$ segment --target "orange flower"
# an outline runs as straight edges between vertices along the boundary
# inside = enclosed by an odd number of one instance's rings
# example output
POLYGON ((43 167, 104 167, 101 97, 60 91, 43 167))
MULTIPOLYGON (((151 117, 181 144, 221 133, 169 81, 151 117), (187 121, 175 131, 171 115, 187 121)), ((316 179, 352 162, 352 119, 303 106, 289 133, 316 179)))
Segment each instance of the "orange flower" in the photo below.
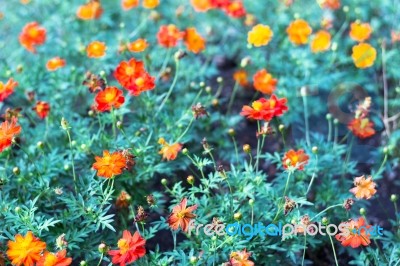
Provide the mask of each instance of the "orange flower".
POLYGON ((312 52, 315 53, 326 51, 329 49, 331 42, 331 36, 329 32, 322 30, 318 32, 317 32, 315 36, 310 45, 311 47, 312 52))
POLYGON ((33 53, 36 53, 36 46, 39 45, 43 45, 46 40, 46 31, 42 26, 41 28, 37 22, 32 22, 27 24, 26 24, 23 29, 19 36, 19 41, 22 46, 29 51, 33 53))
POLYGON ((228 5, 224 6, 224 11, 230 16, 236 18, 244 17, 246 15, 246 11, 241 0, 235 0, 231 2, 228 5))
POLYGON ((210 1, 211 0, 191 0, 191 3, 193 7, 196 12, 205 12, 212 8, 210 1))
POLYGON ((41 239, 35 237, 31 231, 28 231, 24 238, 20 233, 15 236, 15 241, 8 241, 8 246, 7 255, 13 265, 17 265, 18 266, 22 265, 27 266, 34 266, 36 262, 40 259, 42 251, 46 249, 46 243, 39 240, 41 239))
POLYGON ((139 3, 139 0, 122 0, 121 3, 123 9, 125 10, 129 10, 133 8, 138 7, 139 3))
POLYGON ((183 35, 175 25, 171 24, 167 25, 162 25, 159 30, 157 34, 157 39, 159 44, 162 46, 167 47, 165 48, 175 47, 180 39, 182 39, 183 35))
POLYGON ((253 77, 253 83, 256 90, 261 92, 265 94, 272 94, 276 88, 277 80, 273 78, 271 74, 267 72, 267 70, 266 69, 262 69, 257 72, 253 77))
POLYGON ((391 30, 391 41, 392 43, 399 42, 400 42, 400 32, 398 32, 391 30))
POLYGON ((56 254, 46 251, 36 265, 39 266, 67 266, 71 265, 72 261, 72 258, 67 258, 66 256, 67 252, 65 249, 56 253, 56 254))
POLYGON ((308 164, 309 156, 301 149, 297 151, 296 151, 292 149, 285 153, 285 154, 282 160, 283 165, 284 169, 291 169, 289 168, 300 170, 304 170, 304 165, 308 164))
POLYGON ((127 167, 126 164, 126 159, 121 152, 114 152, 110 154, 109 151, 105 150, 104 152, 103 150, 103 157, 96 156, 95 158, 96 162, 93 165, 93 169, 97 170, 97 174, 99 177, 110 178, 122 174, 123 170, 127 167))
POLYGON ((76 15, 79 19, 86 20, 90 20, 97 19, 102 15, 103 11, 103 9, 99 0, 90 0, 87 4, 80 6, 77 11, 76 15))
POLYGON ((164 138, 160 138, 158 141, 159 144, 163 146, 159 152, 159 154, 162 154, 163 159, 167 159, 168 161, 173 160, 175 160, 179 152, 182 148, 182 144, 178 143, 171 144, 171 145, 166 142, 164 138))
POLYGON ((130 199, 131 201, 131 196, 125 191, 121 191, 119 196, 118 197, 116 201, 116 204, 117 208, 125 208, 129 207, 130 199))
POLYGON ((96 95, 95 99, 96 105, 96 109, 101 112, 109 111, 113 108, 118 109, 124 103, 125 99, 122 91, 115 87, 108 87, 104 89, 106 90, 101 91, 96 95))
POLYGON ((155 85, 155 78, 151 76, 146 70, 142 61, 136 60, 133 58, 128 61, 122 61, 117 67, 114 73, 114 76, 121 85, 126 89, 133 95, 136 96, 140 95, 141 92, 154 89, 155 85))
POLYGON ((46 102, 42 101, 38 101, 36 104, 36 106, 32 108, 36 112, 40 119, 43 119, 47 116, 50 111, 50 105, 46 102))
POLYGON ((21 131, 21 127, 15 123, 17 123, 17 118, 14 117, 9 121, 2 122, 0 125, 0 154, 5 149, 11 145, 13 138, 17 136, 21 131))
POLYGON ((354 22, 350 25, 350 31, 349 36, 354 40, 360 42, 364 42, 364 41, 369 39, 372 32, 372 29, 369 23, 361 23, 358 21, 354 22))
POLYGON ((351 246, 352 248, 356 248, 360 246, 360 245, 367 246, 370 244, 370 234, 366 234, 366 229, 370 228, 370 225, 365 225, 365 220, 361 216, 358 220, 354 220, 352 219, 346 222, 342 222, 339 226, 339 229, 341 226, 345 226, 348 230, 345 231, 336 235, 336 239, 341 242, 342 245, 346 247, 347 246, 351 246), (347 236, 342 234, 344 233, 348 235, 347 236))
POLYGON ((369 199, 376 193, 376 189, 375 188, 376 184, 372 180, 372 176, 368 176, 367 180, 364 175, 363 176, 357 177, 354 180, 354 185, 355 187, 350 190, 355 196, 356 198, 361 199, 369 199))
POLYGON ((322 0, 320 3, 320 5, 322 8, 335 10, 340 8, 341 4, 340 0, 322 0))
POLYGON ((249 119, 269 121, 273 118, 281 115, 289 109, 286 105, 287 100, 286 98, 278 99, 273 93, 270 99, 261 98, 258 100, 253 102, 251 107, 246 105, 242 109, 240 115, 245 116, 249 119))
POLYGON ((57 69, 65 66, 66 64, 65 60, 60 58, 61 57, 55 57, 47 61, 46 67, 48 71, 53 71, 57 70, 57 69))
POLYGON ((247 73, 244 69, 240 69, 240 70, 235 71, 233 75, 233 79, 239 84, 243 87, 247 87, 249 83, 248 81, 248 77, 247 73))
POLYGON ((14 81, 11 77, 7 82, 6 84, 0 81, 0 102, 2 102, 6 99, 13 93, 16 86, 18 86, 18 82, 14 81))
POLYGON ((99 58, 104 56, 107 48, 105 44, 105 43, 97 41, 93 41, 86 47, 87 56, 91 58, 99 58))
POLYGON ((312 31, 312 29, 306 21, 301 19, 298 19, 294 21, 287 27, 286 31, 289 37, 289 39, 293 44, 298 45, 302 45, 307 43, 309 35, 311 35, 312 31))
POLYGON ((152 9, 156 7, 160 4, 160 1, 158 0, 143 0, 143 7, 148 9, 152 9))
POLYGON ((351 130, 354 135, 361 139, 369 138, 375 134, 375 131, 373 127, 375 123, 371 122, 368 118, 355 118, 348 124, 348 128, 351 130))
POLYGON ((136 231, 133 236, 131 234, 128 230, 123 231, 123 236, 118 242, 118 250, 111 250, 107 253, 112 257, 112 264, 120 264, 120 266, 124 266, 133 262, 144 256, 146 252, 145 246, 146 240, 136 231))
POLYGON ((188 227, 191 220, 192 219, 196 217, 197 216, 191 212, 195 211, 197 209, 197 205, 192 205, 194 206, 187 207, 187 198, 183 198, 179 204, 175 206, 167 221, 170 227, 174 230, 178 230, 180 226, 181 230, 185 232, 189 231, 188 230, 188 227))
POLYGON ((195 28, 188 28, 184 33, 184 41, 186 46, 188 50, 196 54, 204 50, 205 48, 205 44, 206 42, 204 38, 197 32, 195 28))
POLYGON ((268 44, 271 40, 273 36, 273 33, 269 26, 260 24, 259 24, 255 26, 254 26, 250 32, 248 32, 248 37, 247 39, 249 44, 251 44, 257 47, 264 46, 268 44))
POLYGON ((248 258, 252 255, 251 254, 250 252, 246 252, 246 249, 242 250, 244 251, 236 251, 231 253, 230 256, 230 265, 239 266, 254 266, 254 262, 253 262, 248 258))
POLYGON ((141 52, 145 51, 148 46, 148 42, 144 39, 142 39, 140 38, 128 44, 127 47, 130 52, 141 52))
POLYGON ((367 68, 373 65, 376 58, 377 53, 374 47, 373 47, 369 44, 365 43, 361 43, 352 47, 352 57, 353 61, 357 68, 367 68))

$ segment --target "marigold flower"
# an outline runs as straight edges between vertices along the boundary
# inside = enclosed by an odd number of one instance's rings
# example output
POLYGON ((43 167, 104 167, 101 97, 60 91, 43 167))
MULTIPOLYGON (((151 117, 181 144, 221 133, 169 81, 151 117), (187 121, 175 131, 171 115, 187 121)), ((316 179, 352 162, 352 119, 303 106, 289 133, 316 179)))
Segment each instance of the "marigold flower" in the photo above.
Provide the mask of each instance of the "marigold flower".
POLYGON ((127 47, 130 52, 141 52, 145 51, 148 46, 148 42, 144 39, 140 38, 128 44, 127 47))
POLYGON ((268 44, 271 40, 273 36, 273 32, 268 25, 257 24, 259 25, 254 26, 251 31, 248 32, 248 37, 247 39, 249 44, 251 44, 257 47, 264 46, 268 44))
POLYGON ((42 101, 38 101, 34 107, 32 109, 36 112, 40 119, 45 119, 50 111, 50 105, 46 102, 42 101))
POLYGON ((372 32, 372 28, 369 23, 362 23, 358 21, 351 23, 350 28, 349 36, 354 40, 359 42, 363 42, 369 39, 372 32))
POLYGON ((235 71, 233 75, 233 78, 235 81, 236 82, 243 87, 247 87, 249 85, 247 72, 243 69, 241 69, 236 71, 235 71))
POLYGON ((369 44, 365 43, 361 43, 352 47, 352 58, 357 68, 367 68, 373 65, 376 58, 377 53, 374 47, 373 47, 369 44))
POLYGON ((195 211, 197 209, 197 205, 192 205, 194 206, 187 207, 187 198, 183 198, 179 204, 175 206, 167 221, 169 225, 173 230, 177 230, 181 227, 182 231, 186 232, 188 231, 188 227, 191 220, 197 216, 191 212, 195 211))
POLYGON ((107 48, 105 44, 105 43, 97 41, 93 41, 86 47, 87 56, 91 58, 99 58, 104 56, 107 48))
POLYGON ((320 5, 322 8, 335 10, 340 8, 341 4, 341 1, 339 0, 322 0, 320 3, 320 5))
POLYGON ((118 242, 118 250, 111 250, 107 253, 112 257, 112 263, 121 265, 119 266, 124 266, 133 262, 144 256, 146 253, 145 245, 146 241, 137 231, 132 236, 130 232, 126 230, 123 231, 123 236, 118 242))
POLYGON ((369 118, 355 118, 348 124, 348 128, 351 130, 354 135, 361 139, 369 138, 375 134, 375 131, 373 127, 374 123, 369 120, 369 118))
POLYGON ((57 69, 65 66, 66 64, 65 60, 60 58, 61 57, 55 57, 47 61, 46 67, 48 71, 53 71, 57 70, 57 69))
POLYGON ((158 0, 143 0, 143 7, 148 9, 152 9, 157 7, 160 3, 160 1, 158 0))
POLYGON ((302 45, 307 43, 308 42, 308 38, 311 34, 312 33, 312 29, 306 21, 301 19, 297 19, 291 23, 290 24, 287 28, 286 31, 289 37, 289 39, 293 44, 298 45, 302 45))
POLYGON ((205 12, 212 8, 212 6, 210 0, 191 0, 191 4, 195 11, 198 12, 205 12))
POLYGON ((79 19, 84 20, 91 20, 100 18, 103 12, 103 9, 99 0, 90 0, 88 3, 83 5, 79 7, 76 13, 76 15, 79 19))
POLYGON ((250 119, 259 120, 269 121, 273 118, 281 115, 289 109, 286 105, 287 100, 286 98, 278 99, 273 93, 269 99, 261 98, 258 100, 253 102, 251 107, 246 105, 242 109, 240 115, 245 116, 250 119))
POLYGON ((204 38, 198 33, 196 29, 192 27, 193 28, 187 28, 184 33, 184 41, 186 46, 188 50, 196 54, 204 50, 206 42, 204 38))
POLYGON ((118 109, 124 103, 125 99, 122 91, 115 87, 108 87, 104 89, 106 90, 101 91, 96 95, 95 99, 96 105, 96 109, 101 112, 109 111, 113 108, 118 109))
POLYGON ((16 86, 18 86, 18 82, 14 81, 11 77, 7 82, 6 84, 0 81, 0 102, 2 102, 6 99, 13 93, 16 86))
POLYGON ((159 44, 164 47, 168 48, 176 46, 179 40, 183 38, 183 34, 175 25, 171 24, 167 25, 162 25, 159 30, 157 34, 157 39, 159 44))
POLYGON ((331 35, 328 31, 322 30, 318 32, 317 32, 315 36, 310 45, 311 47, 312 52, 315 53, 326 51, 328 50, 331 44, 331 35))
POLYGON ((167 143, 164 138, 160 138, 158 141, 159 144, 163 145, 163 146, 159 152, 159 154, 161 154, 163 158, 169 161, 171 160, 175 160, 179 152, 182 148, 182 144, 178 143, 170 144, 167 143))
POLYGON ((245 249, 241 251, 236 251, 231 253, 230 256, 230 265, 239 266, 254 266, 254 262, 253 262, 248 258, 252 255, 251 254, 250 252, 246 252, 246 249, 245 249))
POLYGON ((66 257, 67 253, 67 250, 64 249, 56 253, 56 254, 46 251, 39 261, 38 261, 36 265, 39 266, 67 266, 71 265, 72 261, 72 258, 68 258, 66 257))
POLYGON ((11 121, 6 121, 1 123, 0 126, 0 153, 4 151, 7 147, 11 146, 11 145, 13 138, 20 134, 21 130, 21 126, 17 125, 17 119, 12 117, 11 121))
POLYGON ((130 203, 131 197, 126 191, 121 191, 116 201, 116 204, 117 208, 121 209, 124 208, 128 208, 130 203))
POLYGON ((363 176, 357 177, 354 180, 354 185, 355 187, 350 190, 355 196, 356 198, 361 199, 361 198, 365 199, 369 199, 376 193, 376 189, 375 188, 376 184, 372 180, 372 176, 368 176, 366 179, 364 175, 363 176))
POLYGON ((283 165, 284 169, 291 169, 289 168, 300 170, 300 171, 304 170, 304 166, 308 163, 309 157, 302 149, 296 151, 292 149, 285 153, 285 154, 282 160, 283 165))
POLYGON ((36 22, 31 22, 27 24, 26 24, 23 29, 19 36, 19 41, 22 46, 29 51, 33 53, 36 53, 36 46, 44 44, 46 40, 46 29, 42 27, 36 22))
POLYGON ((22 265, 27 266, 34 266, 37 261, 39 261, 41 254, 46 247, 46 243, 39 240, 41 239, 35 237, 31 231, 28 231, 24 238, 20 233, 15 236, 15 241, 8 241, 8 246, 7 255, 13 265, 17 265, 18 266, 22 265))
POLYGON ((111 154, 108 150, 104 150, 106 151, 103 151, 103 157, 96 156, 95 158, 96 162, 93 165, 93 169, 97 170, 97 174, 99 177, 110 178, 122 174, 123 171, 126 167, 126 160, 122 153, 117 151, 112 153, 111 154))
POLYGON ((278 79, 274 79, 270 73, 268 73, 266 69, 262 69, 257 72, 253 77, 253 83, 256 90, 261 92, 265 94, 272 94, 276 88, 277 80, 278 79))
POLYGON ((236 18, 240 18, 245 16, 246 15, 246 11, 243 4, 241 0, 234 0, 227 5, 223 7, 224 11, 230 16, 236 18))
POLYGON ((137 60, 133 58, 128 61, 122 61, 117 67, 114 73, 114 76, 121 85, 126 89, 133 95, 136 96, 140 95, 141 92, 154 89, 155 85, 155 78, 151 76, 146 70, 142 61, 137 60))
POLYGON ((365 225, 365 220, 361 217, 357 220, 350 219, 350 220, 346 222, 342 222, 339 226, 339 228, 344 225, 347 229, 348 227, 348 232, 343 232, 349 234, 346 236, 341 234, 343 234, 344 233, 340 233, 335 236, 335 238, 339 241, 340 241, 343 246, 351 246, 352 248, 356 248, 360 246, 360 245, 367 246, 370 244, 370 234, 366 234, 367 229, 370 228, 370 225, 365 225), (359 230, 362 226, 361 232, 359 232, 359 230))
POLYGON ((129 10, 131 9, 139 6, 139 0, 121 0, 121 5, 124 10, 129 10))

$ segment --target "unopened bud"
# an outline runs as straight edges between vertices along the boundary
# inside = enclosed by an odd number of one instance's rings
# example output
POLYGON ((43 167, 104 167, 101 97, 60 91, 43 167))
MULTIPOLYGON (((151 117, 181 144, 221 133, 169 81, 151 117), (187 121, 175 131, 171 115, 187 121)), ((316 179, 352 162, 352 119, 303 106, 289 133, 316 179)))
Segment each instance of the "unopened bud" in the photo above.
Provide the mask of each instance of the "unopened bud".
POLYGON ((221 83, 225 80, 223 78, 219 76, 218 78, 217 76, 217 82, 220 83, 221 83))
POLYGON ((122 121, 117 121, 116 125, 118 129, 122 129, 123 128, 123 124, 122 121))
POLYGON ((364 208, 360 208, 360 215, 364 216, 366 214, 366 210, 364 208))
POLYGON ((233 128, 229 128, 231 129, 228 129, 228 134, 233 137, 234 135, 235 137, 235 130, 233 128))
POLYGON ((240 221, 242 218, 242 214, 240 212, 236 212, 238 213, 235 213, 233 217, 236 221, 240 221))
POLYGON ((383 152, 386 156, 389 152, 389 149, 386 145, 383 149, 383 152))
POLYGON ((249 144, 245 144, 244 146, 243 144, 243 151, 248 154, 251 152, 251 146, 249 144))
POLYGON ((336 126, 339 122, 339 120, 335 118, 333 121, 333 122, 336 126))
POLYGON ((85 261, 81 261, 80 264, 80 266, 88 266, 87 262, 85 261))
POLYGON ((243 69, 244 68, 249 64, 250 64, 251 60, 250 57, 246 56, 248 57, 245 57, 241 60, 240 65, 243 69))
POLYGON ((63 130, 68 130, 69 129, 69 125, 66 119, 63 117, 61 120, 61 126, 63 130))
POLYGON ((165 184, 166 186, 168 182, 167 179, 163 178, 162 180, 161 178, 161 184, 165 186, 165 184))
POLYGON ((98 247, 98 251, 103 254, 104 254, 108 252, 108 248, 106 244, 105 243, 101 243, 98 247))
POLYGON ((195 184, 194 183, 194 179, 195 180, 193 175, 189 175, 187 178, 187 182, 191 185, 195 184))
POLYGON ((13 169, 13 173, 16 175, 19 175, 20 173, 20 169, 18 167, 14 167, 13 169))
POLYGON ((254 199, 250 199, 249 202, 248 202, 250 206, 253 206, 255 201, 254 199))
POLYGON ((206 93, 211 93, 212 90, 210 86, 207 86, 205 89, 206 93))
POLYGON ((286 127, 282 124, 280 124, 278 128, 280 132, 283 132, 285 128, 286 127))
POLYGON ((189 149, 186 148, 182 149, 182 153, 183 155, 187 155, 188 154, 188 150, 189 149))
POLYGON ((317 154, 318 152, 318 148, 319 147, 315 146, 313 147, 312 148, 312 153, 317 154))
POLYGON ((195 265, 197 263, 198 259, 197 257, 193 256, 191 256, 189 260, 191 264, 195 265))
POLYGON ((37 148, 42 149, 44 148, 44 143, 42 141, 38 141, 40 142, 37 142, 37 148))
POLYGON ((396 194, 392 194, 390 198, 390 199, 392 202, 396 202, 398 200, 398 196, 396 194))
POLYGON ((205 82, 200 82, 199 85, 201 87, 205 87, 205 82))
POLYGON ((331 114, 327 114, 326 117, 327 120, 331 120, 332 119, 332 115, 331 114))
POLYGON ((321 222, 322 222, 323 225, 327 225, 328 223, 328 218, 327 217, 323 217, 321 222))
POLYGON ((219 104, 219 100, 214 98, 211 103, 212 103, 213 108, 214 107, 217 107, 219 104))

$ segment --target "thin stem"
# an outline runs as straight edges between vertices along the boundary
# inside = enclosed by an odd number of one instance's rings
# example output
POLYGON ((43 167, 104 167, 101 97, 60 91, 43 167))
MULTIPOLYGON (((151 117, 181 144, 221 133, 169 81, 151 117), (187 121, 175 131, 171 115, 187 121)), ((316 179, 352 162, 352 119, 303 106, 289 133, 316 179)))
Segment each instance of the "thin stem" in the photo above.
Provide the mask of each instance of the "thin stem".
POLYGON ((116 137, 116 119, 115 112, 114 108, 111 108, 112 124, 113 136, 115 140, 116 137))
POLYGON ((178 142, 183 138, 190 128, 194 120, 194 118, 193 116, 189 123, 184 132, 180 135, 176 141, 176 143, 178 142))
POLYGON ((322 211, 312 218, 311 217, 310 221, 316 220, 315 219, 323 214, 330 209, 341 206, 344 206, 341 204, 335 204, 337 205, 333 205, 328 207, 322 211))
POLYGON ((379 175, 381 173, 382 169, 386 163, 387 161, 388 156, 389 155, 385 154, 384 158, 377 172, 376 171, 376 175, 379 175))
POLYGON ((32 159, 30 155, 22 146, 15 142, 13 142, 16 146, 20 148, 27 156, 27 157, 30 162, 34 167, 36 171, 42 180, 43 180, 43 178, 36 164, 32 159))
POLYGON ((168 100, 175 86, 178 79, 179 73, 179 59, 175 60, 176 65, 175 76, 173 81, 166 96, 162 102, 158 110, 155 115, 157 115, 163 108, 165 104, 168 100))
MULTIPOLYGON (((259 166, 259 154, 261 142, 260 144, 260 138, 258 138, 257 141, 257 147, 256 162, 256 172, 258 172, 259 166)), ((258 131, 256 132, 260 132, 260 123, 258 119, 257 124, 258 131)))
POLYGON ((332 131, 332 119, 327 119, 328 123, 328 134, 327 141, 329 142, 331 141, 332 131))
POLYGON ((174 248, 174 252, 176 249, 176 231, 172 231, 173 240, 174 248))
POLYGON ((104 255, 103 251, 102 253, 101 251, 101 256, 99 261, 97 265, 98 266, 100 266, 102 261, 103 261, 104 255))
POLYGON ((336 123, 334 126, 334 146, 337 142, 338 144, 338 126, 336 123))
POLYGON ((307 248, 306 247, 307 241, 306 243, 307 234, 305 234, 304 242, 304 246, 302 260, 302 264, 301 265, 303 266, 304 264, 306 250, 307 248))
POLYGON ((281 202, 278 207, 278 210, 273 220, 274 223, 277 217, 278 217, 281 210, 283 204, 284 204, 286 193, 289 183, 290 178, 292 173, 290 170, 288 173, 286 184, 284 190, 284 192, 282 197, 281 202))
POLYGON ((382 77, 383 81, 384 99, 384 117, 383 121, 385 125, 386 132, 389 138, 390 136, 390 129, 388 119, 388 88, 386 76, 386 56, 385 43, 383 43, 381 47, 382 47, 382 77))
POLYGON ((136 229, 139 233, 140 234, 139 226, 138 225, 135 218, 136 216, 134 209, 131 205, 129 206, 131 211, 133 215, 134 222, 136 229))
POLYGON ((254 207, 252 204, 251 209, 251 225, 253 225, 254 221, 254 207))
POLYGON ((305 132, 307 145, 310 146, 311 144, 310 145, 309 128, 308 115, 307 100, 307 96, 303 94, 302 96, 304 109, 304 113, 305 127, 305 132))
POLYGON ((236 141, 234 136, 232 136, 232 140, 234 144, 236 158, 236 162, 239 163, 238 149, 236 141))
POLYGON ((155 83, 157 83, 159 80, 163 72, 164 72, 170 58, 172 50, 170 47, 167 51, 167 53, 165 57, 160 70, 156 77, 155 83))
POLYGON ((70 149, 71 162, 72 166, 73 176, 75 191, 77 192, 76 176, 74 162, 74 156, 71 137, 69 130, 67 128, 66 132, 68 137, 70 149))
POLYGON ((333 252, 336 265, 337 266, 339 266, 336 254, 335 248, 333 243, 332 238, 330 234, 328 234, 332 247, 333 252))
POLYGON ((354 136, 352 136, 350 142, 349 148, 346 154, 346 157, 344 165, 341 179, 343 180, 347 170, 347 166, 350 159, 352 149, 354 141, 354 136))
POLYGON ((307 196, 310 190, 314 180, 316 176, 318 164, 318 156, 317 154, 315 155, 316 159, 316 163, 314 169, 313 174, 308 187, 306 192, 306 196, 307 196))
POLYGON ((237 93, 238 87, 239 89, 238 82, 235 82, 233 89, 233 91, 231 95, 230 100, 228 105, 227 114, 229 114, 231 110, 231 108, 233 104, 235 97, 237 93))

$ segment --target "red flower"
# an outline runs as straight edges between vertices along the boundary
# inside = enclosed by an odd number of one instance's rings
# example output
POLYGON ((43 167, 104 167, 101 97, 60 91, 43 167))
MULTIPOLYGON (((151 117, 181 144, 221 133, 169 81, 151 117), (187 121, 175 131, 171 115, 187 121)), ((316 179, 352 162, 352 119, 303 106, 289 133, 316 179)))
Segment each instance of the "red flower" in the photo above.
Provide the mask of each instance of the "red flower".
POLYGON ((367 246, 371 243, 369 238, 370 234, 366 234, 366 229, 370 228, 370 225, 365 225, 365 220, 361 217, 357 220, 352 220, 352 219, 346 222, 342 222, 339 226, 339 229, 341 225, 345 225, 348 230, 337 235, 336 234, 336 239, 341 242, 342 245, 346 247, 347 246, 351 246, 352 248, 356 248, 360 246, 360 245, 367 246), (364 227, 360 230, 361 232, 357 231, 362 227, 364 227), (347 236, 345 235, 343 234, 347 234, 347 236))
POLYGON ((124 103, 125 99, 122 91, 115 87, 108 87, 104 89, 106 90, 101 91, 96 95, 95 99, 96 105, 96 109, 101 112, 103 112, 111 110, 111 108, 118 108, 124 103))
POLYGON ((348 127, 352 132, 354 135, 362 139, 368 138, 374 135, 375 131, 373 127, 374 123, 368 120, 370 119, 366 118, 363 118, 359 117, 361 118, 356 118, 351 121, 348 125, 348 127))
POLYGON ((13 138, 21 132, 21 128, 20 126, 15 123, 17 123, 17 119, 16 118, 12 118, 12 120, 3 122, 0 125, 0 154, 5 149, 11 145, 13 138))
POLYGON ((175 206, 167 221, 170 227, 174 230, 179 230, 179 226, 184 232, 188 232, 188 227, 190 222, 196 215, 192 213, 193 211, 197 209, 197 205, 192 205, 194 206, 187 207, 187 198, 183 198, 179 204, 175 206))
POLYGON ((284 169, 293 168, 294 168, 301 171, 304 170, 304 165, 308 164, 309 156, 302 149, 295 151, 292 149, 285 153, 285 154, 282 160, 283 165, 284 169))
POLYGON ((45 42, 46 38, 46 31, 42 26, 41 28, 37 22, 32 22, 27 24, 26 24, 21 33, 19 37, 19 40, 22 46, 32 53, 36 53, 36 47, 34 46, 41 45, 45 42))
POLYGON ((243 5, 242 1, 238 0, 234 1, 233 1, 224 7, 224 11, 230 16, 236 18, 240 18, 246 15, 246 11, 243 5))
POLYGON ((39 117, 39 118, 44 119, 48 114, 50 110, 50 105, 46 102, 42 101, 38 101, 36 104, 36 106, 32 108, 36 112, 39 117))
POLYGON ((230 4, 230 0, 210 0, 210 3, 213 8, 223 8, 229 5, 230 4))
POLYGON ((67 266, 71 265, 72 261, 72 258, 67 258, 67 252, 65 249, 56 253, 56 254, 45 251, 43 256, 41 258, 37 263, 36 265, 39 266, 67 266))
POLYGON ((14 89, 17 85, 18 87, 18 82, 14 81, 11 77, 7 82, 6 84, 0 81, 0 102, 4 101, 7 98, 14 92, 14 89))
POLYGON ((184 35, 175 25, 171 24, 167 25, 162 25, 160 28, 158 34, 157 32, 157 37, 158 43, 162 46, 167 47, 165 48, 175 47, 180 39, 182 39, 184 35))
POLYGON ((146 254, 145 244, 146 240, 142 238, 138 232, 136 231, 132 237, 131 233, 126 230, 123 232, 123 236, 118 242, 118 250, 111 250, 107 253, 112 257, 112 264, 120 264, 120 266, 124 266, 137 260, 142 257, 146 254))
POLYGON ((251 119, 269 121, 273 118, 281 115, 289 109, 286 105, 287 100, 286 98, 278 99, 273 93, 270 99, 261 98, 258 100, 253 102, 251 107, 246 105, 242 109, 241 115, 251 119))
POLYGON ((123 61, 118 65, 114 73, 114 76, 123 87, 129 91, 132 95, 136 96, 140 95, 140 93, 144 91, 151 90, 155 87, 155 78, 151 76, 146 70, 142 61, 136 60, 133 58, 128 61, 130 62, 123 61))

